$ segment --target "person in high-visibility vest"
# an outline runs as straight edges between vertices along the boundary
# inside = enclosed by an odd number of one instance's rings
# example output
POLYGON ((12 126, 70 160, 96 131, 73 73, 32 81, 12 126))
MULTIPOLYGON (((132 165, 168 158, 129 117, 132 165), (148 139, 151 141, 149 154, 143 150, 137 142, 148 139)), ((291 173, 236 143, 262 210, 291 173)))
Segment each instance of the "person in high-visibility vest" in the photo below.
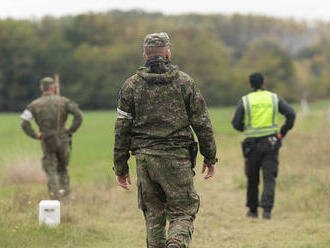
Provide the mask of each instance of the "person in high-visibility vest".
POLYGON ((278 172, 278 157, 283 138, 294 125, 295 117, 295 112, 291 106, 282 98, 275 93, 265 90, 264 79, 261 73, 256 72, 249 76, 250 85, 253 90, 252 92, 242 97, 239 102, 232 121, 232 124, 235 129, 242 132, 246 135, 246 139, 242 143, 243 154, 245 159, 245 173, 247 177, 247 201, 246 205, 249 209, 247 213, 247 217, 258 218, 258 207, 263 208, 263 219, 271 219, 271 211, 274 205, 275 185, 278 172), (262 168, 263 174, 263 192, 259 203, 259 170, 262 168), (286 120, 282 127, 279 126, 279 114, 284 115, 286 120))

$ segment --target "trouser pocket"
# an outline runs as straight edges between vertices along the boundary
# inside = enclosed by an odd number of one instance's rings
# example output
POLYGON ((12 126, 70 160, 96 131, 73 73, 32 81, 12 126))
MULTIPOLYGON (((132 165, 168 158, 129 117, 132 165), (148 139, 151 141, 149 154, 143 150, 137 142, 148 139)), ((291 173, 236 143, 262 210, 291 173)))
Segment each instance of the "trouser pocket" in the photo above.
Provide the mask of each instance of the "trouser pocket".
POLYGON ((255 148, 256 144, 255 140, 250 138, 248 138, 244 140, 241 144, 243 155, 246 159, 248 157, 255 148))
POLYGON ((193 211, 195 215, 199 212, 200 204, 200 199, 199 195, 195 192, 190 192, 189 195, 190 200, 191 204, 189 205, 193 206, 194 211, 193 209, 193 211))

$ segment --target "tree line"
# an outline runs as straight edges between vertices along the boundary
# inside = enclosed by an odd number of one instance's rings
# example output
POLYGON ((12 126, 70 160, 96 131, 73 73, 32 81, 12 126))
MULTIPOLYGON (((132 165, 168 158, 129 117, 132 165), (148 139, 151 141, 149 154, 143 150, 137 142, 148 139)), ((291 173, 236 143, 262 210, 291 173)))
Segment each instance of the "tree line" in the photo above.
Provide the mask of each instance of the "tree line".
POLYGON ((135 73, 136 69, 144 63, 142 56, 142 45, 144 37, 147 33, 166 31, 171 37, 172 62, 191 75, 198 84, 209 105, 214 106, 235 104, 242 95, 248 92, 248 75, 255 70, 264 73, 268 88, 278 93, 290 101, 297 101, 303 98, 313 100, 330 97, 330 24, 325 22, 304 22, 291 19, 280 19, 268 17, 247 15, 164 15, 160 13, 148 13, 141 11, 111 11, 102 13, 88 13, 56 18, 49 15, 37 20, 29 19, 24 20, 0 19, 0 111, 21 111, 28 102, 40 95, 38 82, 43 77, 58 73, 61 78, 61 93, 77 101, 83 109, 106 109, 115 108, 120 87, 126 78, 135 73))

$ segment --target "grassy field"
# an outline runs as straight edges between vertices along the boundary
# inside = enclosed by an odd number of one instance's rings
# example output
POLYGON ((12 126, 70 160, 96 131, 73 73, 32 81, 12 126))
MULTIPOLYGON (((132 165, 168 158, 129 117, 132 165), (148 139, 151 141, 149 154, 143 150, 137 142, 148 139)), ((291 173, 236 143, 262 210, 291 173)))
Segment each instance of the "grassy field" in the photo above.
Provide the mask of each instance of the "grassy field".
MULTIPOLYGON (((38 204, 40 200, 47 199, 45 180, 40 168, 40 145, 35 141, 25 136, 20 129, 19 114, 0 114, 0 202, 0 247, 7 248, 53 248, 57 247, 66 248, 110 248, 138 248, 145 247, 145 235, 143 215, 137 208, 136 197, 136 188, 133 184, 130 191, 124 191, 115 185, 112 164, 113 133, 115 116, 115 112, 86 112, 83 127, 75 136, 70 171, 73 192, 68 200, 62 202, 62 221, 60 226, 56 228, 38 227, 38 204)), ((330 131, 327 110, 330 105, 330 101, 312 104, 310 116, 306 117, 298 117, 295 129, 285 138, 280 158, 280 169, 277 187, 276 202, 272 221, 265 221, 261 219, 252 220, 245 217, 245 187, 246 181, 243 169, 243 161, 239 144, 243 136, 231 129, 230 122, 234 108, 211 109, 210 113, 212 118, 218 145, 220 163, 217 169, 216 177, 209 181, 203 179, 198 165, 195 181, 197 189, 201 197, 201 208, 195 223, 195 231, 191 248, 330 248, 330 131)), ((135 161, 130 159, 131 174, 135 179, 135 161)))

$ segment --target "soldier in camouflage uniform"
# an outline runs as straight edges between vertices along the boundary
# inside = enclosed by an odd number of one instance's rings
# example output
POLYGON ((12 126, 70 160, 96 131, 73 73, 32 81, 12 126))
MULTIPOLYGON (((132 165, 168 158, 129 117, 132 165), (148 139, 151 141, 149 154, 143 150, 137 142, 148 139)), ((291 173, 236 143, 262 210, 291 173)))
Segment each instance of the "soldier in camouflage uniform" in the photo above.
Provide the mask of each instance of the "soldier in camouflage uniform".
POLYGON ((71 136, 80 126, 82 122, 82 113, 77 104, 67 98, 56 95, 57 86, 52 78, 47 77, 40 81, 40 87, 43 95, 29 104, 21 116, 22 120, 22 127, 25 133, 32 138, 40 140, 43 152, 42 165, 48 179, 48 189, 50 197, 54 199, 68 195, 70 191, 69 182, 69 177, 67 169, 69 162, 71 147, 71 136), (72 114, 74 118, 72 125, 68 128, 65 127, 65 123, 69 114, 72 114), (31 125, 31 120, 34 118, 39 128, 39 133, 35 132, 31 125))
POLYGON ((139 207, 143 212, 146 220, 147 238, 147 248, 184 248, 189 247, 193 231, 193 222, 198 211, 200 202, 199 197, 194 188, 193 179, 194 173, 193 169, 197 152, 197 148, 191 126, 197 136, 201 153, 204 157, 202 174, 207 170, 206 180, 215 174, 216 154, 216 147, 213 133, 205 102, 197 86, 190 76, 180 70, 170 62, 169 36, 165 33, 148 34, 144 41, 144 50, 145 66, 138 69, 136 74, 129 78, 122 86, 119 96, 117 112, 118 116, 115 127, 114 168, 118 184, 127 190, 130 183, 129 170, 127 162, 130 156, 130 151, 136 156, 138 196, 139 207), (167 238, 165 228, 167 219, 169 223, 169 228, 167 238))

